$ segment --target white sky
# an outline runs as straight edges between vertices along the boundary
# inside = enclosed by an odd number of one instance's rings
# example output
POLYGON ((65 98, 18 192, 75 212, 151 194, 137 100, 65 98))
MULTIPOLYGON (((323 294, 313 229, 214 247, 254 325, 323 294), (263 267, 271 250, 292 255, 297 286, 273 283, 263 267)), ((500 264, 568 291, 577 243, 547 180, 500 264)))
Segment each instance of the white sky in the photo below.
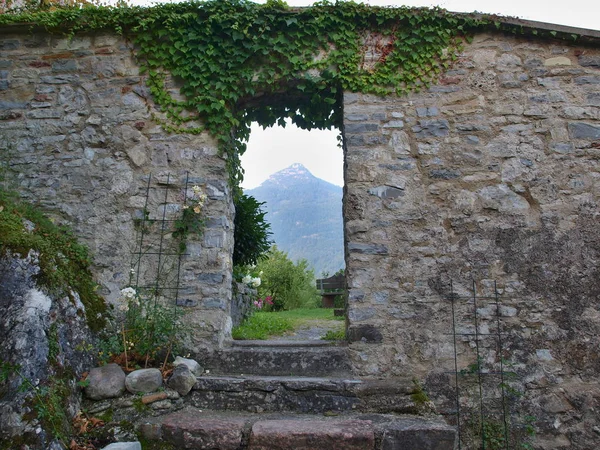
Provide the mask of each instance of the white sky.
MULTIPOLYGON (((256 187, 272 174, 289 166, 294 163, 301 163, 314 175, 339 186, 343 186, 343 158, 341 148, 337 147, 337 131, 320 130, 306 131, 289 124, 286 128, 273 127, 263 131, 261 127, 253 127, 246 152, 241 159, 245 173, 242 187, 248 189, 256 187)), ((440 6, 450 11, 463 12, 479 12, 512 16, 531 20, 598 30, 600 26, 600 0, 464 0, 449 0, 431 1, 405 0, 401 1, 387 0, 366 0, 362 2, 375 6, 440 6)), ((309 6, 315 2, 312 0, 287 0, 290 6, 309 6)))

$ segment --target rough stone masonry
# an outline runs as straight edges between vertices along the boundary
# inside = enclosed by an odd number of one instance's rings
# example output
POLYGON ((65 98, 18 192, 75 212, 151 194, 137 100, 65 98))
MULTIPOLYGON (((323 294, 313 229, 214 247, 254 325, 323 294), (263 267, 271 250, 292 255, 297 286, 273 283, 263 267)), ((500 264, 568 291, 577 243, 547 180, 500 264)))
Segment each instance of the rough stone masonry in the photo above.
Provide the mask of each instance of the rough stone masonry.
MULTIPOLYGON (((218 347, 230 333, 229 300, 231 296, 231 257, 233 241, 232 225, 233 209, 224 159, 217 155, 216 142, 208 135, 168 134, 156 122, 161 115, 155 108, 134 60, 131 47, 120 37, 105 34, 79 35, 71 39, 10 27, 0 34, 0 104, 1 162, 7 173, 9 187, 17 190, 28 200, 40 205, 59 223, 69 224, 90 248, 94 256, 94 270, 106 299, 115 302, 121 289, 131 283, 130 274, 134 274, 138 286, 155 282, 160 241, 156 227, 142 239, 140 225, 149 226, 152 220, 172 219, 180 215, 186 179, 190 188, 198 184, 208 196, 206 204, 207 227, 201 240, 188 242, 180 273, 182 287, 177 303, 187 307, 186 321, 195 325, 189 346, 196 349, 218 347)), ((171 260, 168 274, 172 279, 176 264, 171 260)), ((165 241, 163 253, 174 246, 165 241)))
MULTIPOLYGON (((514 408, 535 418, 538 448, 592 448, 600 446, 599 402, 600 288, 600 33, 587 31, 587 40, 570 42, 482 33, 466 46, 455 65, 431 87, 409 97, 377 97, 346 92, 344 96, 345 185, 344 210, 347 267, 349 347, 357 375, 379 377, 413 374, 423 384, 442 412, 449 412, 454 398, 454 353, 451 307, 455 298, 470 298, 473 280, 479 297, 477 330, 469 302, 456 299, 457 369, 472 367, 479 343, 484 366, 496 367, 501 360, 515 374, 514 389, 522 393, 514 408), (496 324, 500 323, 503 352, 497 350, 496 324), (495 281, 501 307, 495 309, 495 281), (478 342, 469 334, 481 333, 478 342)), ((128 282, 140 236, 135 220, 177 215, 185 177, 207 190, 208 227, 202 239, 188 244, 181 272, 183 291, 179 303, 187 307, 186 319, 194 331, 188 345, 193 352, 225 346, 230 336, 231 267, 233 210, 225 160, 218 154, 215 141, 208 135, 166 134, 127 41, 110 34, 78 35, 70 41, 26 28, 10 27, 0 30, 0 160, 13 187, 28 199, 43 206, 56 221, 70 224, 94 253, 94 269, 106 297, 113 301, 128 282)), ((143 279, 152 279, 152 261, 142 271, 143 279)))
MULTIPOLYGON (((451 293, 468 300, 455 302, 458 339, 458 370, 465 370, 477 363, 474 337, 465 335, 479 333, 481 365, 497 372, 499 360, 518 377, 510 383, 524 396, 514 401, 538 423, 538 448, 594 448, 600 445, 598 414, 600 398, 600 208, 600 50, 597 45, 585 47, 546 40, 534 40, 502 35, 480 34, 464 50, 454 67, 441 76, 439 83, 422 92, 401 98, 391 95, 385 98, 349 93, 344 96, 346 159, 344 212, 347 242, 348 330, 355 367, 363 375, 383 376, 415 374, 449 411, 453 407, 454 361, 451 293), (484 297, 477 306, 478 326, 475 331, 471 281, 476 281, 476 296, 484 297), (494 281, 499 293, 499 319, 496 315, 494 281), (503 352, 498 351, 498 321, 503 352)), ((502 382, 489 376, 486 388, 497 386, 502 382)))

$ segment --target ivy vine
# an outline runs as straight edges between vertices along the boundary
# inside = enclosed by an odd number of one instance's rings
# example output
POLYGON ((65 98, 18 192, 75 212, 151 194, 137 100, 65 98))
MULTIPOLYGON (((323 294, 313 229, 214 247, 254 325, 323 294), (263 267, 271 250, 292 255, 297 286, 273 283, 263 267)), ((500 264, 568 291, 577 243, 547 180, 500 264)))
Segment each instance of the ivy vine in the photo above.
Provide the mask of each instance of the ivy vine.
POLYGON ((163 126, 170 131, 198 133, 206 129, 217 139, 221 150, 227 157, 232 186, 238 186, 243 176, 239 156, 244 152, 252 120, 266 127, 277 123, 284 126, 286 117, 303 129, 340 127, 342 122, 341 97, 343 91, 369 93, 383 95, 393 91, 400 95, 426 87, 455 59, 464 37, 478 27, 489 26, 492 22, 485 18, 453 14, 439 8, 375 7, 350 1, 321 1, 308 8, 290 8, 281 0, 268 0, 263 6, 247 0, 212 0, 204 2, 192 2, 144 7, 118 7, 90 6, 0 15, 0 23, 30 22, 50 30, 72 34, 84 30, 112 29, 133 39, 137 56, 155 101, 164 114, 163 126), (367 49, 375 49, 370 61, 367 49))

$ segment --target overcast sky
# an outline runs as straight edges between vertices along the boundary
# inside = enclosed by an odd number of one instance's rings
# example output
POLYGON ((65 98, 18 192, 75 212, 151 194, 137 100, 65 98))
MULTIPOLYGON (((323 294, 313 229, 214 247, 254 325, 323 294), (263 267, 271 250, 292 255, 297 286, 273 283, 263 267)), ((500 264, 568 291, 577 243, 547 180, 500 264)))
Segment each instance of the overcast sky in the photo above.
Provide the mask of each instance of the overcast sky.
MULTIPOLYGON (((315 130, 308 132, 289 125, 284 129, 280 127, 273 127, 263 131, 259 126, 253 128, 246 153, 242 157, 242 166, 245 171, 243 187, 249 189, 256 187, 272 174, 294 163, 301 163, 314 175, 339 186, 343 186, 343 160, 341 148, 337 147, 337 132, 315 130)), ((600 0, 504 0, 498 1, 478 0, 412 1, 372 0, 363 3, 380 6, 440 6, 450 11, 491 13, 550 23, 559 24, 591 29, 600 29, 600 0)), ((290 6, 309 6, 315 1, 295 0, 287 0, 290 6)))

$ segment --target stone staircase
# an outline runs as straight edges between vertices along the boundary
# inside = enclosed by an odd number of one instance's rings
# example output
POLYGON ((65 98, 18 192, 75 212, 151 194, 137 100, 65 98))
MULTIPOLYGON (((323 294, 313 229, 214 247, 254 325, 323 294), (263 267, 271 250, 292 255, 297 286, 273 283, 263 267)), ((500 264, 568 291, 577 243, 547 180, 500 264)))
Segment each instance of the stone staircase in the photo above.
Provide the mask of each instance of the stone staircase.
POLYGON ((278 341, 240 342, 209 357, 205 362, 211 374, 199 377, 192 391, 186 398, 186 407, 179 411, 149 420, 140 427, 145 438, 172 444, 175 448, 188 449, 315 450, 319 449, 362 450, 451 450, 455 448, 456 431, 437 416, 419 416, 426 408, 415 394, 419 389, 411 380, 403 379, 372 380, 352 377, 346 347, 325 342, 278 341))

